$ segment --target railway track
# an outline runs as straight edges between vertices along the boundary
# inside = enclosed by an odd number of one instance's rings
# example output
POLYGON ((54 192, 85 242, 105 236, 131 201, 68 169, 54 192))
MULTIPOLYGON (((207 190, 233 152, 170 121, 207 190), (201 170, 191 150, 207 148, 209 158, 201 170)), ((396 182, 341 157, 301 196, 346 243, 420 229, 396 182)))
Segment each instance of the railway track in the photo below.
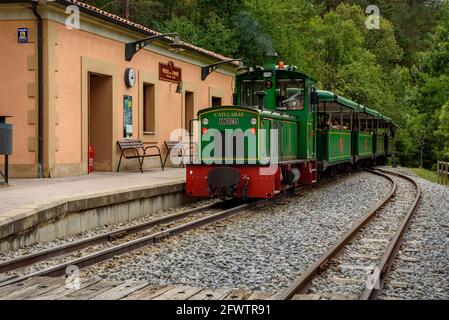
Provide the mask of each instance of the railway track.
POLYGON ((62 245, 57 247, 26 255, 7 261, 0 263, 0 273, 8 272, 26 267, 45 260, 66 255, 88 247, 113 241, 134 234, 147 230, 153 227, 162 225, 203 212, 218 206, 215 204, 211 204, 191 209, 178 213, 151 220, 134 226, 126 227, 115 230, 98 235, 62 245))
MULTIPOLYGON (((244 203, 233 200, 228 200, 191 209, 178 213, 165 216, 138 224, 107 232, 97 235, 18 257, 4 262, 0 262, 0 287, 26 280, 33 277, 52 277, 65 275, 67 266, 75 265, 79 268, 85 268, 123 254, 152 245, 165 239, 204 225, 216 222, 236 213, 262 206, 280 200, 284 195, 293 193, 297 190, 309 186, 303 186, 296 189, 285 190, 271 199, 265 199, 244 203)), ((324 179, 318 185, 329 182, 324 179)))
POLYGON ((188 210, 156 219, 137 225, 116 230, 81 240, 14 259, 0 264, 0 272, 3 276, 0 287, 23 281, 33 277, 52 277, 65 275, 67 267, 74 265, 81 269, 126 253, 152 245, 165 239, 226 218, 236 213, 262 206, 277 200, 283 195, 281 194, 276 197, 244 203, 229 200, 188 210), (49 267, 45 267, 39 270, 26 273, 23 270, 40 262, 47 262, 56 257, 62 261, 49 267), (80 257, 69 259, 75 254, 79 254, 84 251, 80 257), (111 246, 110 241, 120 242, 111 246), (195 220, 194 218, 200 214, 204 215, 195 220), (153 228, 160 228, 155 232, 153 228), (94 252, 89 252, 93 248, 94 252))
POLYGON ((333 246, 313 264, 283 292, 272 298, 285 300, 294 299, 358 299, 363 300, 376 299, 382 289, 386 277, 398 252, 402 242, 403 235, 408 228, 418 207, 421 196, 421 189, 413 179, 405 175, 385 170, 368 171, 383 176, 391 182, 391 191, 377 206, 363 217, 333 246))
MULTIPOLYGON (((287 289, 279 295, 275 295, 270 299, 313 299, 318 298, 331 299, 335 298, 346 299, 371 299, 376 298, 381 289, 385 278, 400 246, 400 241, 411 220, 419 202, 420 189, 410 178, 392 172, 383 173, 372 171, 374 173, 383 176, 390 181, 392 187, 387 197, 380 202, 376 207, 364 217, 336 244, 287 289)), ((204 206, 156 219, 137 225, 116 230, 11 260, 0 264, 0 275, 18 271, 17 275, 0 281, 0 288, 37 277, 52 277, 65 275, 67 267, 74 265, 81 269, 159 242, 165 239, 220 220, 242 211, 266 205, 281 198, 283 193, 272 199, 266 199, 243 204, 230 201, 204 206), (49 261, 58 257, 57 263, 26 273, 20 270, 39 263, 49 261), (82 252, 81 256, 73 256, 82 252), (89 252, 92 246, 95 250, 89 252)))

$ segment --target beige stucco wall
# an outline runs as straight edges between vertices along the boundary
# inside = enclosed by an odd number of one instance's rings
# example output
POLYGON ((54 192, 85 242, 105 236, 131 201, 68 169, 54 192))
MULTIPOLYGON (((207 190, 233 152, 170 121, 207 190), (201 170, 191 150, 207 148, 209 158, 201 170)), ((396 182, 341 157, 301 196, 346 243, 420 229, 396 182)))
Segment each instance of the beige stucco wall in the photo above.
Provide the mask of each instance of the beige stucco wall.
MULTIPOLYGON (((35 97, 37 94, 35 66, 35 45, 36 34, 34 28, 36 24, 32 21, 0 21, 0 115, 8 115, 13 117, 6 120, 14 125, 13 148, 13 155, 9 157, 12 164, 10 168, 12 176, 17 175, 26 176, 31 175, 36 172, 35 164, 36 160, 35 154, 32 150, 34 149, 34 138, 36 134, 35 120, 36 101, 35 97), (17 44, 17 28, 29 28, 30 43, 26 44, 17 44), (21 164, 17 167, 13 164, 21 164)), ((3 157, 0 157, 0 163, 3 163, 3 157)))
MULTIPOLYGON (((117 163, 119 155, 115 145, 116 140, 123 138, 123 95, 133 96, 133 138, 157 142, 164 152, 163 141, 169 139, 172 130, 182 127, 184 114, 184 95, 176 93, 176 84, 159 80, 158 74, 159 62, 166 63, 172 60, 176 66, 182 68, 183 89, 194 92, 195 111, 210 105, 211 95, 223 96, 223 104, 231 104, 234 80, 232 76, 217 72, 212 73, 205 81, 201 81, 201 66, 208 63, 207 59, 199 57, 196 65, 190 62, 192 53, 180 53, 180 59, 144 49, 137 53, 130 63, 124 60, 124 42, 113 39, 97 34, 96 27, 101 35, 105 26, 98 24, 88 30, 69 30, 63 23, 46 19, 44 23, 44 94, 45 128, 44 169, 47 175, 54 176, 74 175, 87 173, 87 145, 88 71, 113 76, 113 142, 114 146, 113 163, 117 163), (154 83, 156 87, 156 135, 144 135, 142 128, 142 84, 145 80, 154 83), (127 67, 135 68, 137 75, 136 87, 128 89, 124 82, 124 72, 127 67)), ((15 117, 10 121, 15 125, 14 138, 14 154, 11 158, 12 167, 27 164, 33 166, 36 162, 36 154, 32 149, 38 145, 30 145, 36 135, 35 124, 29 124, 29 118, 36 116, 27 112, 37 108, 36 99, 27 95, 36 81, 35 71, 29 71, 30 56, 35 58, 35 44, 18 45, 16 31, 20 27, 35 28, 36 22, 32 21, 0 21, 0 60, 4 66, 0 71, 0 114, 6 113, 15 117)), ((112 25, 106 30, 109 34, 126 32, 112 25)), ((20 170, 13 170, 12 176, 20 176, 20 170)), ((34 176, 29 171, 21 176, 34 176)))

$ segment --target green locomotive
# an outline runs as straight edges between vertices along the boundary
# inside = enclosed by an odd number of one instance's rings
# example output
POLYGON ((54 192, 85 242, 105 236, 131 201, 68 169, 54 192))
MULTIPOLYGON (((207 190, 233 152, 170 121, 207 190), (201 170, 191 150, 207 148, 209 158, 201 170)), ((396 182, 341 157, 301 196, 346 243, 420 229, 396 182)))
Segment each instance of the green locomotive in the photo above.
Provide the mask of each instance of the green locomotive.
POLYGON ((316 90, 316 80, 298 71, 296 67, 276 63, 277 56, 276 52, 266 53, 264 67, 258 67, 238 76, 236 80, 236 105, 211 107, 198 112, 198 120, 197 159, 186 165, 186 189, 188 195, 201 197, 222 196, 246 198, 270 198, 284 189, 303 184, 314 184, 322 173, 334 174, 340 168, 374 162, 384 163, 387 157, 391 155, 394 142, 395 125, 390 119, 373 110, 328 91, 316 90))

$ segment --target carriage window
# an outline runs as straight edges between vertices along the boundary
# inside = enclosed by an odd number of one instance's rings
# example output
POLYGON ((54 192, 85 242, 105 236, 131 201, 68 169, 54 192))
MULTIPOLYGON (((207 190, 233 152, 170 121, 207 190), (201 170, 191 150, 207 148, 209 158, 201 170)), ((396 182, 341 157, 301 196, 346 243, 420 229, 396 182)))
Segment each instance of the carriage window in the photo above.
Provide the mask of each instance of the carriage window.
POLYGON ((253 81, 249 80, 243 80, 241 86, 241 106, 246 107, 257 107, 258 103, 255 93, 259 91, 264 91, 264 82, 261 80, 257 80, 253 81))
POLYGON ((276 98, 277 108, 281 110, 304 110, 304 79, 288 79, 282 80, 282 79, 277 81, 276 98))

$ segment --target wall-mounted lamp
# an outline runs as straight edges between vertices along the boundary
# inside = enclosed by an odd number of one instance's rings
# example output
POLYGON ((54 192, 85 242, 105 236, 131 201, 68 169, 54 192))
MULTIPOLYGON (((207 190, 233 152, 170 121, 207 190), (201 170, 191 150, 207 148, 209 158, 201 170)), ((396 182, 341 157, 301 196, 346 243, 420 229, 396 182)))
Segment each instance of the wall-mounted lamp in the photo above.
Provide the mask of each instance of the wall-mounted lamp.
POLYGON ((182 93, 183 85, 182 87, 182 82, 179 82, 176 89, 176 93, 182 93))
POLYGON ((181 82, 177 82, 177 83, 174 82, 169 85, 169 91, 171 91, 171 87, 174 85, 178 85, 176 87, 176 91, 174 92, 178 93, 182 93, 183 87, 182 80, 181 82))
POLYGON ((231 62, 238 61, 240 62, 239 66, 236 68, 241 70, 241 69, 245 68, 243 65, 242 59, 227 59, 229 60, 222 61, 217 63, 202 67, 201 70, 201 80, 205 80, 209 74, 216 70, 220 65, 231 62))
POLYGON ((169 49, 167 50, 174 52, 178 52, 185 51, 184 45, 180 43, 180 38, 177 34, 174 38, 174 41, 171 43, 169 43, 169 49))
POLYGON ((237 72, 241 73, 246 72, 248 71, 248 67, 243 65, 243 64, 242 60, 239 64, 239 65, 236 69, 237 72))
POLYGON ((163 34, 151 36, 144 39, 125 44, 125 60, 127 61, 131 61, 131 60, 136 53, 151 42, 157 40, 171 36, 175 36, 174 39, 171 39, 173 44, 174 48, 177 48, 174 46, 181 46, 178 33, 165 33, 167 34, 163 34))

